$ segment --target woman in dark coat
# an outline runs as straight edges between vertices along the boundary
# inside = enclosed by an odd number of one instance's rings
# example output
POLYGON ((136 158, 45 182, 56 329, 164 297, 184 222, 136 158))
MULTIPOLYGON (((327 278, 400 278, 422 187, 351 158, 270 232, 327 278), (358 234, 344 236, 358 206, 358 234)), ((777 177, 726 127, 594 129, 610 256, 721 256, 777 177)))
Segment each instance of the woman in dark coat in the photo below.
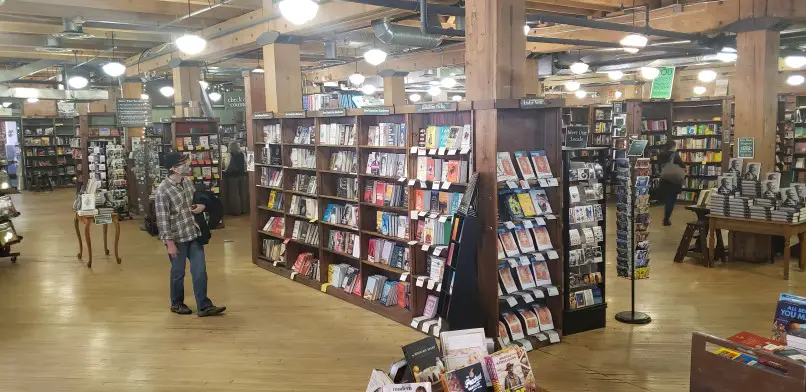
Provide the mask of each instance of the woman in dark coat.
POLYGON ((248 200, 249 198, 244 154, 241 150, 237 142, 234 141, 229 144, 229 150, 230 158, 228 166, 224 173, 224 177, 226 185, 224 190, 226 203, 226 214, 238 216, 249 212, 248 200))
MULTIPOLYGON (((682 189, 682 184, 677 184, 667 180, 661 179, 657 191, 658 199, 664 203, 664 220, 663 225, 667 226, 671 225, 670 218, 679 194, 682 189)), ((677 151, 677 146, 675 140, 670 140, 666 142, 665 150, 658 155, 657 163, 662 167, 670 162, 683 168, 686 168, 683 162, 677 151)))

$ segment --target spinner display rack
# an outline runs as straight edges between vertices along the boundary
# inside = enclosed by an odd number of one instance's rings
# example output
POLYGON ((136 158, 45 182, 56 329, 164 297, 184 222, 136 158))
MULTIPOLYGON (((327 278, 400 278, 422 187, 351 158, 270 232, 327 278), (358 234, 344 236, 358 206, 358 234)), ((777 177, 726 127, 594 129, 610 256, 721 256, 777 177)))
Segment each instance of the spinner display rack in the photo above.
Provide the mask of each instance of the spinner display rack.
POLYGON ((650 180, 650 185, 653 190, 658 187, 663 164, 657 161, 657 156, 661 153, 665 151, 665 143, 670 139, 672 127, 672 101, 668 100, 652 100, 642 102, 642 119, 641 138, 648 141, 646 149, 646 156, 651 159, 652 168, 652 172, 650 180))
POLYGON ((218 120, 214 118, 194 117, 172 118, 172 146, 174 150, 189 157, 192 172, 188 178, 192 178, 196 190, 213 192, 215 194, 219 193, 220 168, 219 168, 221 154, 218 127, 218 120))
POLYGON ((606 264, 604 260, 607 248, 607 195, 602 181, 609 177, 606 171, 609 154, 609 147, 590 147, 586 148, 563 148, 563 180, 566 190, 563 195, 563 240, 565 245, 563 249, 564 267, 563 283, 565 288, 563 298, 564 305, 563 326, 563 334, 568 335, 605 327, 606 323, 606 264), (601 218, 594 213, 593 219, 578 219, 577 211, 587 207, 601 211, 601 218), (600 189, 594 198, 585 189, 600 189), (586 156, 596 157, 593 161, 581 158, 586 156), (572 186, 577 191, 571 192, 572 186))
POLYGON ((724 100, 714 100, 678 101, 673 103, 672 139, 677 142, 679 154, 685 165, 687 175, 682 191, 678 196, 678 200, 689 201, 695 201, 700 190, 716 187, 717 177, 722 174, 723 156, 724 100))
POLYGON ((37 191, 52 190, 59 184, 58 164, 58 158, 55 133, 55 117, 29 117, 22 119, 21 129, 22 149, 24 188, 37 191))
POLYGON ((121 219, 127 218, 131 219, 128 192, 128 181, 126 171, 126 165, 128 153, 123 142, 125 138, 124 132, 117 127, 116 114, 107 112, 96 112, 80 116, 80 131, 82 147, 82 184, 87 184, 90 178, 100 181, 100 187, 107 191, 109 207, 113 207, 121 219))

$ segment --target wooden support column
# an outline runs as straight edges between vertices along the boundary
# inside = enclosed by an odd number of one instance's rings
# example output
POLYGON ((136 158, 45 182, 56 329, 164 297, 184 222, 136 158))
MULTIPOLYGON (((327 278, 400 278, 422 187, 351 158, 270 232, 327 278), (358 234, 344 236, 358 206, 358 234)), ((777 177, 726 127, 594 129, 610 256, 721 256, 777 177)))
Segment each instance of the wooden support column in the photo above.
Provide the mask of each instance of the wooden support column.
MULTIPOLYGON (((137 78, 137 81, 128 81, 124 82, 123 87, 123 98, 132 99, 140 99, 143 92, 143 86, 141 82, 137 78)), ((131 137, 144 137, 144 128, 127 128, 127 135, 129 139, 126 143, 130 147, 130 143, 131 137)))
POLYGON ((406 97, 404 77, 402 76, 383 77, 384 99, 384 105, 388 106, 397 105, 406 105, 406 97))
POLYGON ((528 59, 527 57, 526 61, 525 76, 526 74, 525 83, 524 96, 530 96, 543 97, 543 87, 541 82, 538 76, 538 59, 528 59))
POLYGON ((201 79, 201 68, 196 65, 189 66, 187 65, 180 65, 172 69, 173 75, 174 101, 174 113, 176 117, 201 117, 201 108, 200 104, 201 96, 201 87, 199 83, 201 79))
POLYGON ((302 86, 300 64, 300 49, 298 45, 280 44, 271 44, 263 47, 266 110, 277 113, 302 110, 302 86))
MULTIPOLYGON (((778 77, 778 65, 780 38, 779 32, 762 30, 737 34, 737 43, 738 59, 736 65, 735 106, 735 131, 736 149, 738 149, 738 138, 749 137, 754 138, 755 146, 755 157, 744 161, 762 162, 762 173, 774 171, 777 111, 778 77)), ((738 151, 734 149, 735 157, 738 151)))
MULTIPOLYGON (((266 105, 264 73, 243 72, 244 80, 246 107, 245 117, 246 127, 246 138, 247 148, 253 151, 263 147, 254 145, 257 141, 257 135, 263 129, 255 129, 253 118, 253 113, 266 111, 266 105)), ((252 260, 256 260, 260 253, 261 242, 258 235, 259 225, 257 217, 258 214, 256 190, 258 171, 248 172, 250 211, 250 220, 252 224, 251 230, 252 260)))

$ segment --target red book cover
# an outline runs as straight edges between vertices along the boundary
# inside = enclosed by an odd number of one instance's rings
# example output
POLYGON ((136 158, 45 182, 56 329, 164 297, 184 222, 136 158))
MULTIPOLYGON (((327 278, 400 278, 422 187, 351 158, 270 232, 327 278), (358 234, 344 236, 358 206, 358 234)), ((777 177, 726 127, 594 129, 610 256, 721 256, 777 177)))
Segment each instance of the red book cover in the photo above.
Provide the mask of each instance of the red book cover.
POLYGON ((361 274, 358 274, 356 280, 352 294, 359 296, 361 296, 362 290, 362 281, 361 274))
POLYGON ((371 262, 375 262, 374 256, 375 252, 376 240, 375 238, 371 238, 368 240, 367 259, 367 260, 371 262))
POLYGON ((378 181, 375 185, 375 197, 374 204, 379 205, 384 205, 385 185, 385 183, 378 181))
POLYGON ((449 245, 449 249, 448 254, 446 260, 446 264, 449 266, 453 265, 452 264, 452 260, 455 244, 456 243, 452 243, 449 245))
POLYGON ((415 210, 420 211, 424 211, 424 191, 421 189, 419 189, 415 191, 415 210))
POLYGON ((781 343, 746 331, 743 331, 728 338, 728 340, 753 348, 763 350, 771 353, 778 350, 784 349, 785 345, 781 343))
POLYGON ((434 159, 429 157, 428 159, 427 157, 427 171, 426 180, 429 181, 434 181, 435 175, 435 163, 434 159))
POLYGON ((374 202, 373 195, 373 182, 368 182, 366 186, 365 187, 363 199, 366 202, 370 202, 370 203, 374 202))

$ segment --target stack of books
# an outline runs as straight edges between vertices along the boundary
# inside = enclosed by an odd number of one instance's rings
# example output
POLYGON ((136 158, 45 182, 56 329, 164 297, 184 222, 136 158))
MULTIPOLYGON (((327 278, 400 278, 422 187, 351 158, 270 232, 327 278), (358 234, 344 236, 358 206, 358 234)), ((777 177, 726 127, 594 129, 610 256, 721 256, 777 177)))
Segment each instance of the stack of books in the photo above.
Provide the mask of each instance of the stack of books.
POLYGON ((323 220, 325 222, 357 228, 358 224, 357 220, 358 218, 358 206, 354 204, 337 204, 328 204, 324 213, 323 220))
POLYGON ((367 159, 366 169, 365 173, 374 175, 387 176, 402 178, 406 177, 406 154, 374 152, 370 152, 367 159))
POLYGON ((320 144, 325 145, 341 145, 354 146, 356 143, 356 126, 351 124, 340 124, 333 123, 329 124, 320 124, 320 144))
POLYGON ((762 185, 760 181, 750 180, 741 180, 740 185, 740 192, 741 196, 748 197, 756 198, 761 196, 762 192, 762 185))
POLYGON ((330 264, 328 273, 329 282, 335 287, 341 288, 350 293, 357 295, 361 295, 361 276, 358 269, 348 264, 330 264))
POLYGON ((294 144, 308 144, 312 145, 315 144, 315 134, 312 126, 298 126, 295 132, 295 135, 293 141, 294 144))
POLYGON ((319 242, 319 232, 317 224, 305 221, 295 220, 292 233, 292 239, 303 242, 313 246, 318 246, 319 242))
POLYGON ((379 123, 378 126, 369 126, 368 139, 368 146, 390 146, 405 147, 406 141, 406 124, 383 123, 379 123))
POLYGON ((408 247, 396 242, 378 238, 369 238, 368 243, 367 254, 368 262, 382 264, 408 271, 410 270, 410 251, 408 247))
POLYGON ((344 177, 340 177, 338 180, 338 185, 336 195, 338 197, 355 200, 357 200, 358 186, 358 177, 348 178, 344 177))
POLYGON ((376 230, 380 233, 384 235, 405 239, 409 239, 409 216, 392 213, 388 212, 378 211, 376 213, 376 230))
POLYGON ((328 236, 328 245, 329 249, 339 252, 352 255, 357 258, 360 258, 360 253, 359 238, 358 234, 344 231, 334 230, 330 230, 328 236))
POLYGON ((301 275, 305 276, 310 279, 316 280, 318 281, 320 277, 320 273, 319 268, 320 264, 318 259, 314 258, 313 254, 308 252, 299 254, 293 266, 292 267, 292 271, 296 272, 301 275))

